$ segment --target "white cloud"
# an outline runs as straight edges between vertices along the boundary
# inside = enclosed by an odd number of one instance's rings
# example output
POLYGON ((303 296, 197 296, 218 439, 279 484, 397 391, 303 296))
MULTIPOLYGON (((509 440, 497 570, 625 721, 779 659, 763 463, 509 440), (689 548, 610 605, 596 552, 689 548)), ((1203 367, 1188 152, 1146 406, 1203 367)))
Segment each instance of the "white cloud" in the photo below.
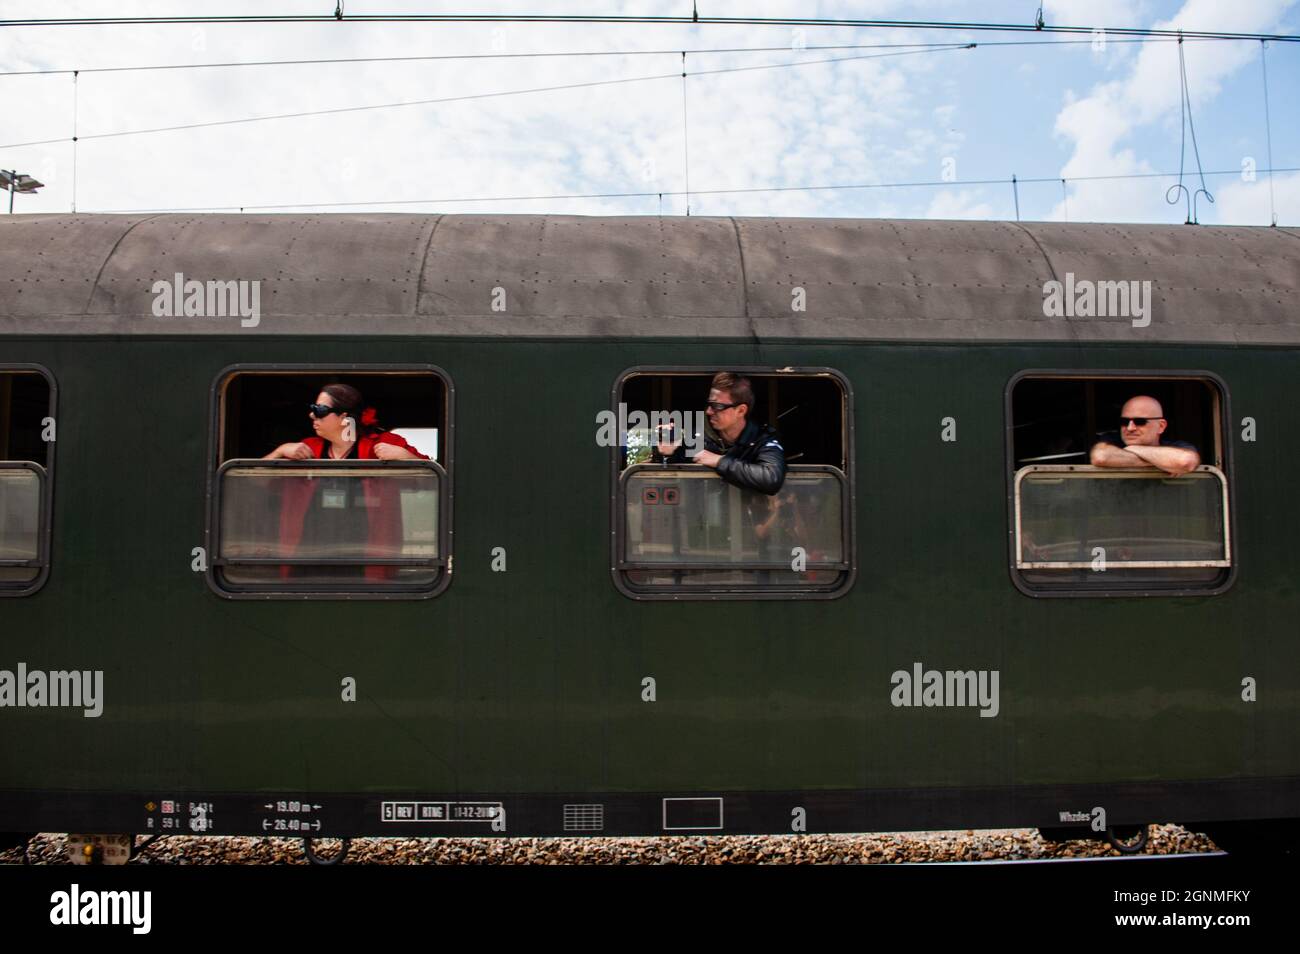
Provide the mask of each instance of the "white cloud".
MULTIPOLYGON (((642 56, 355 64, 135 73, 83 73, 77 82, 77 204, 80 210, 223 206, 467 196, 679 191, 685 188, 679 54, 642 56), (105 139, 86 138, 97 133, 241 117, 569 84, 668 73, 666 80, 105 139)), ((717 189, 872 181, 932 156, 906 131, 934 123, 923 93, 908 77, 926 75, 928 56, 905 56, 716 75, 697 75, 703 69, 789 61, 790 53, 688 57, 691 186, 717 189)), ((503 26, 335 26, 53 28, 0 34, 0 60, 10 69, 355 56, 782 45, 790 31, 764 28, 648 28, 503 26)), ((6 77, 5 142, 66 138, 72 133, 73 85, 70 76, 6 77)), ((72 146, 67 141, 4 151, 6 160, 49 183, 43 194, 19 199, 31 211, 65 211, 72 205, 72 146)), ((791 192, 744 197, 698 196, 692 211, 752 209, 791 214, 825 214, 836 209, 844 194, 791 192)), ((643 199, 460 204, 443 206, 450 211, 657 211, 655 195, 643 199)), ((110 12, 91 2, 68 3, 60 16, 176 13, 177 2, 125 0, 110 12)), ((791 3, 716 0, 709 12, 718 15, 790 15, 791 3)), ((901 4, 843 2, 819 9, 826 16, 890 16, 901 4)), ((349 13, 427 11, 422 0, 354 1, 349 13)), ((807 30, 808 45, 864 42, 858 30, 807 30)), ((612 5, 610 13, 664 13, 662 5, 645 0, 612 5)), ((321 0, 281 0, 284 11, 320 13, 321 0)), ((5 16, 40 15, 33 3, 0 3, 5 16)), ((264 12, 258 2, 231 0, 222 13, 264 12)), ((907 31, 880 31, 870 42, 916 41, 907 31)), ((483 6, 535 13, 535 5, 518 1, 483 6)), ((667 196, 662 210, 684 212, 685 198, 667 196)), ((809 51, 800 58, 817 59, 848 54, 809 51)), ((429 212, 439 206, 396 207, 429 212)))
MULTIPOLYGON (((1068 95, 1055 123, 1056 133, 1072 142, 1073 153, 1060 172, 1065 177, 1141 174, 1157 171, 1124 143, 1137 128, 1157 122, 1172 123, 1175 142, 1180 105, 1177 43, 1152 43, 1144 45, 1124 77, 1097 85, 1085 96, 1078 98, 1068 95)), ((1131 221, 1136 217, 1158 217, 1161 199, 1151 180, 1072 181, 1068 216, 1073 220, 1106 221, 1131 221)), ((1189 0, 1175 16, 1156 27, 1172 29, 1219 29, 1245 32, 1271 29, 1294 0, 1265 0, 1226 7, 1215 0, 1189 0)), ((1258 57, 1257 43, 1186 43, 1188 86, 1193 108, 1215 98, 1226 78, 1258 57)), ((1065 203, 1057 203, 1052 218, 1065 217, 1065 203)))
POLYGON ((935 194, 926 211, 925 217, 935 219, 990 219, 994 217, 993 207, 987 201, 980 201, 985 190, 957 190, 945 189, 935 194))
POLYGON ((1130 0, 1046 0, 1043 4, 1045 21, 1048 25, 1114 28, 1141 26, 1145 21, 1147 4, 1130 0))
POLYGON ((1211 216, 1207 216, 1202 205, 1201 220, 1235 224, 1258 225, 1271 225, 1270 208, 1271 204, 1279 211, 1279 225, 1300 225, 1300 173, 1278 173, 1273 178, 1273 203, 1270 202, 1270 188, 1267 174, 1259 174, 1253 182, 1236 180, 1218 187, 1211 216))

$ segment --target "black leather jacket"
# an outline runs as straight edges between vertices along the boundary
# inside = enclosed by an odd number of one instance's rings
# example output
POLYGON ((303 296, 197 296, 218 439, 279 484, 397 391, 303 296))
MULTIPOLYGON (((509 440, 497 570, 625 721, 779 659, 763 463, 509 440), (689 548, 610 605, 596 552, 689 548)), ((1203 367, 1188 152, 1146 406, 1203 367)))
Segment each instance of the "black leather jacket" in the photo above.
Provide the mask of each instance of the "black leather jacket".
MULTIPOLYGON (((710 433, 702 434, 704 449, 723 455, 715 468, 723 480, 736 486, 770 495, 778 493, 784 483, 786 468, 784 451, 773 428, 749 420, 735 444, 728 447, 710 433)), ((690 463, 684 446, 678 448, 669 459, 669 463, 690 463)), ((656 449, 652 454, 652 461, 661 462, 662 458, 656 449)))

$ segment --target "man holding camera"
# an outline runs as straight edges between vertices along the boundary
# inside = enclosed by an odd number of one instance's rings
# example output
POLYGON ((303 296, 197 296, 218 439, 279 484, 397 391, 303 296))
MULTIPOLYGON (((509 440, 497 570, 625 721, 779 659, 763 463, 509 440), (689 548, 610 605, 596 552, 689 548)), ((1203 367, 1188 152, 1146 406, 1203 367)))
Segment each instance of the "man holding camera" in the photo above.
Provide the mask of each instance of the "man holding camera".
POLYGON ((688 460, 680 435, 671 434, 671 426, 659 427, 659 442, 654 460, 672 463, 695 463, 715 469, 723 480, 738 487, 771 495, 777 494, 785 481, 786 467, 784 451, 772 428, 752 422, 748 416, 754 404, 753 387, 748 379, 729 372, 719 372, 713 377, 705 413, 713 434, 702 435, 704 447, 688 460))

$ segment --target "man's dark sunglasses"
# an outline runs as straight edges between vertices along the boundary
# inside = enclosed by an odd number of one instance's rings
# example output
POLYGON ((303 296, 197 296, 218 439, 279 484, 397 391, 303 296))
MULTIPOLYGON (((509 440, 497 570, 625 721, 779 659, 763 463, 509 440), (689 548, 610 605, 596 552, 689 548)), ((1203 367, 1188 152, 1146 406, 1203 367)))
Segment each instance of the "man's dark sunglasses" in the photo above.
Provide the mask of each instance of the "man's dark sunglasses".
POLYGON ((318 404, 313 403, 308 406, 310 411, 317 419, 322 419, 332 413, 339 413, 346 412, 346 409, 330 405, 318 404))
POLYGON ((739 404, 737 403, 708 402, 707 407, 711 409, 716 413, 719 413, 725 410, 739 406, 739 404))
POLYGON ((1131 418, 1120 418, 1121 427, 1125 427, 1130 422, 1137 427, 1145 427, 1149 421, 1156 420, 1164 420, 1163 416, 1150 418, 1142 417, 1135 417, 1131 418))

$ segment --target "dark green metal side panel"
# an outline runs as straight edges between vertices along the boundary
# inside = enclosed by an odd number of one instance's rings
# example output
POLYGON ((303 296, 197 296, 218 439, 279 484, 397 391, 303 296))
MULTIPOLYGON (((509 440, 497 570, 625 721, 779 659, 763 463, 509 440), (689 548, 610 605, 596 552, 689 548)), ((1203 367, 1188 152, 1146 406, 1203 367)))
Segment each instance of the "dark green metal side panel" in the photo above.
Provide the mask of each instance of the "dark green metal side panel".
POLYGON ((749 791, 989 786, 1300 775, 1300 597, 1297 593, 1296 447, 1300 440, 1295 351, 1190 347, 808 344, 579 341, 293 340, 237 336, 219 339, 4 339, 0 360, 45 364, 60 385, 53 567, 47 586, 31 598, 0 600, 0 668, 105 670, 104 714, 93 720, 72 709, 0 709, 0 788, 22 790, 396 792, 749 791), (437 363, 457 386, 453 585, 433 601, 229 601, 216 596, 191 569, 191 549, 203 543, 209 389, 220 368, 242 362, 437 363), (855 388, 858 579, 846 597, 828 602, 635 602, 617 593, 609 574, 608 451, 595 445, 596 418, 621 370, 641 364, 833 366, 855 388), (1259 440, 1235 445, 1237 582, 1219 597, 1034 600, 1015 589, 1008 574, 1003 388, 1016 371, 1042 367, 1207 369, 1227 381, 1236 418, 1256 417, 1259 440), (999 669, 1001 713, 980 719, 977 709, 893 708, 889 675, 918 661, 933 669, 999 669), (943 416, 958 418, 958 442, 939 440, 943 416), (1240 700, 1242 677, 1259 680, 1259 702, 1240 700), (508 572, 490 572, 491 549, 507 548, 508 572), (359 701, 341 702, 340 680, 355 677, 359 701), (645 676, 657 680, 657 702, 640 701, 645 676))

